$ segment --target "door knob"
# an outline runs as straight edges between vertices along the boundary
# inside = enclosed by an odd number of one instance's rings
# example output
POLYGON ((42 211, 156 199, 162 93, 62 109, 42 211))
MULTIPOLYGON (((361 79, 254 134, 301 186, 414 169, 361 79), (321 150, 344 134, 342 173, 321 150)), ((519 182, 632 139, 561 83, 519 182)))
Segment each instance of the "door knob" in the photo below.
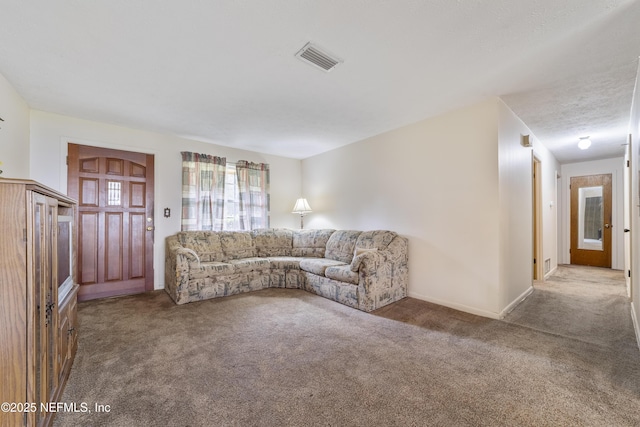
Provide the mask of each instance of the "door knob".
POLYGON ((604 224, 604 227, 607 228, 612 228, 613 226, 607 223, 608 224, 604 224))
POLYGON ((153 231, 154 227, 153 226, 149 226, 145 229, 147 229, 147 231, 153 231))

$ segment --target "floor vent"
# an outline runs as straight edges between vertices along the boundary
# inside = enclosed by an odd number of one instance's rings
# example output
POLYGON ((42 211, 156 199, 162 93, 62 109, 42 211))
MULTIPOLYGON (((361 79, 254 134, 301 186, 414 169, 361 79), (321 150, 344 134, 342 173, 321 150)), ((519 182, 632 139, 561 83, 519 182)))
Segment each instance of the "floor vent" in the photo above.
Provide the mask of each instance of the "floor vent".
POLYGON ((305 62, 324 71, 329 72, 344 61, 333 56, 309 41, 295 56, 297 57, 304 62, 305 62))

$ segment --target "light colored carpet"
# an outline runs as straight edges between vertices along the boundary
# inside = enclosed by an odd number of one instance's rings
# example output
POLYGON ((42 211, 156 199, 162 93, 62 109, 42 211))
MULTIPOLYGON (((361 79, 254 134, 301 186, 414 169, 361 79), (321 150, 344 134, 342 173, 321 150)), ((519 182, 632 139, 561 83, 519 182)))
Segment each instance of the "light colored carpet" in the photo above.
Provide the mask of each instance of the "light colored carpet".
POLYGON ((535 284, 535 292, 531 295, 515 310, 506 317, 505 321, 569 338, 613 348, 624 348, 625 343, 635 342, 635 338, 630 311, 630 304, 627 297, 623 271, 591 267, 562 265, 549 280, 535 284))
MULTIPOLYGON (((179 306, 174 305, 163 291, 80 304, 80 335, 79 350, 62 401, 110 405, 110 413, 61 413, 56 416, 55 426, 539 426, 636 426, 640 424, 640 355, 627 319, 629 306, 604 306, 602 321, 623 322, 604 327, 577 327, 568 311, 562 315, 545 306, 555 304, 553 292, 540 288, 503 322, 486 319, 409 298, 369 315, 300 290, 273 289, 179 306), (555 321, 548 321, 544 310, 556 312, 555 321), (539 315, 531 305, 543 306, 539 315), (610 310, 627 311, 619 316, 610 310), (611 338, 611 331, 624 331, 611 338)), ((560 270, 553 282, 560 284, 565 270, 560 270)), ((578 323, 587 322, 582 309, 578 323)))

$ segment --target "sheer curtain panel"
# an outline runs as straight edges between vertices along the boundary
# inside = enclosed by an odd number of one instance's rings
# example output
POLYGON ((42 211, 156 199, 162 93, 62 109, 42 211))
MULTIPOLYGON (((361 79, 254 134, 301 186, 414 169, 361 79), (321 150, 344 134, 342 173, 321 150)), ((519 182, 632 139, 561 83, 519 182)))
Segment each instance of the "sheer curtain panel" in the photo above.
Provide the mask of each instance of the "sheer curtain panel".
POLYGON ((269 193, 270 179, 269 165, 262 163, 254 163, 242 160, 236 163, 236 173, 238 185, 239 224, 241 230, 248 230, 264 228, 269 228, 270 222, 269 214, 270 208, 270 197, 269 193))
POLYGON ((224 197, 226 166, 226 158, 188 152, 182 152, 182 180, 183 184, 182 195, 182 218, 181 227, 182 231, 195 230, 223 230, 224 197))

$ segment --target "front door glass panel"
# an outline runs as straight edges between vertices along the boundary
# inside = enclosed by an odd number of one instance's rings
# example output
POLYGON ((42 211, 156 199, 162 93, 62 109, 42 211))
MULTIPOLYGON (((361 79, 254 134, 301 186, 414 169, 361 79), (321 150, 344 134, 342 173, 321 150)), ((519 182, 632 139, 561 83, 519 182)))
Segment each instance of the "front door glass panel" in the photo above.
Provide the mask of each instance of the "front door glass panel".
POLYGON ((579 205, 578 248, 581 249, 603 251, 603 245, 604 214, 603 207, 603 186, 594 186, 592 187, 583 187, 579 189, 579 205))

